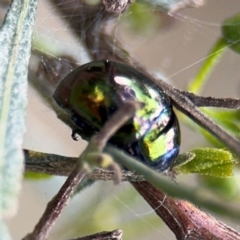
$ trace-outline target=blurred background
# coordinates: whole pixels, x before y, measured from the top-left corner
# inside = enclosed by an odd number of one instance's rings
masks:
[[[162,76],[178,88],[185,89],[188,83],[196,76],[197,72],[210,50],[221,34],[221,23],[226,19],[240,12],[240,2],[236,0],[212,0],[206,2],[204,6],[196,9],[192,8],[179,10],[171,16],[164,13],[154,13],[156,7],[148,5],[137,6],[119,17],[114,35],[121,41],[125,49],[150,71]],[[120,227],[124,232],[123,239],[176,239],[172,233],[132,187],[129,183],[115,185],[111,182],[103,182],[99,181],[73,198],[64,211],[51,233],[50,239],[68,239],[101,231],[109,231]],[[27,131],[24,137],[24,148],[37,151],[75,157],[79,155],[86,145],[83,141],[74,142],[71,138],[71,129],[58,120],[54,112],[44,102],[35,90],[29,87],[29,103],[27,119]],[[56,193],[64,182],[65,177],[54,177],[38,181],[24,179],[20,198],[18,214],[8,224],[14,240],[20,239],[32,230],[45,209],[47,203]],[[43,42],[57,49],[62,53],[72,55],[78,60],[80,65],[89,61],[80,41],[72,36],[67,25],[56,12],[55,7],[45,0],[41,0],[38,4],[38,10],[33,39],[39,51],[40,50],[38,42]],[[230,49],[225,52],[223,57],[215,69],[202,94],[206,96],[227,97],[240,97],[240,56]],[[182,140],[181,153],[197,147],[208,145],[200,134],[181,123]],[[204,186],[193,176],[177,176],[177,184],[185,184],[195,188],[199,195],[205,194]],[[240,186],[236,184],[231,192],[232,196],[224,196],[234,202]],[[240,231],[240,222],[233,222],[229,219],[222,217],[223,221]],[[136,14],[143,16],[149,16],[149,22],[144,25],[140,20],[136,21]],[[6,9],[2,7],[1,16],[3,17]],[[49,54],[57,58],[54,52]],[[189,181],[189,177],[196,181]]]

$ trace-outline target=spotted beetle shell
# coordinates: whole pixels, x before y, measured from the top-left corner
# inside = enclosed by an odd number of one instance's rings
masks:
[[[136,69],[128,65],[122,63],[110,61],[94,61],[79,67],[65,77],[59,85],[54,94],[54,98],[58,105],[70,113],[78,129],[80,134],[84,139],[88,139],[94,134],[99,131],[105,122],[122,106],[125,101],[138,101],[144,103],[144,107],[136,112],[135,116],[122,127],[110,140],[111,143],[133,155],[150,166],[160,171],[168,169],[178,154],[180,142],[180,133],[178,121],[172,109],[171,101],[168,96],[145,75]]]

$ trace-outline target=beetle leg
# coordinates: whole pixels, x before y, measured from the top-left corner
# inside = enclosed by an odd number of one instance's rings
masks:
[[[71,136],[74,141],[78,141],[78,136],[76,136],[81,134],[78,132],[81,132],[77,129],[73,129],[72,132]]]

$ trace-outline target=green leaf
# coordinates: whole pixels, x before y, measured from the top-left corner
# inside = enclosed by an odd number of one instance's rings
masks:
[[[179,173],[185,174],[190,173],[196,173],[203,174],[211,176],[220,177],[227,177],[232,176],[232,174],[233,168],[236,162],[236,161],[233,156],[229,151],[221,149],[213,148],[204,148],[200,149],[197,149],[190,152],[195,153],[195,157],[190,161],[183,165],[175,167],[174,170],[178,172]]]
[[[25,119],[27,103],[27,76],[28,70],[27,68],[29,61],[31,46],[31,39],[36,9],[36,0],[13,0],[0,31],[0,46],[1,50],[0,59],[0,117],[0,219],[12,217],[15,214],[17,206],[17,197],[20,189],[23,169],[23,161],[22,144],[23,134],[25,130]]]
[[[229,47],[234,51],[238,53],[240,53],[240,14],[238,14],[224,21],[222,25],[222,33],[223,37],[227,42]]]
[[[187,163],[193,160],[195,156],[195,154],[191,152],[187,152],[185,153],[179,154],[177,158],[175,160],[172,167],[175,168],[175,167],[179,167],[186,164]]]

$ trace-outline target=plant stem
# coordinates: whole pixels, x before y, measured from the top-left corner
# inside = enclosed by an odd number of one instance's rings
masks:
[[[57,194],[48,204],[46,209],[44,213],[35,227],[32,233],[28,234],[27,236],[22,239],[25,240],[44,240],[48,238],[50,231],[58,218],[62,212],[63,209],[67,204],[73,192],[78,185],[81,181],[86,175],[87,173],[87,169],[83,168],[80,172],[76,166],[75,168],[69,176],[66,181]]]
[[[208,55],[207,56],[202,66],[198,72],[194,80],[189,84],[187,89],[191,92],[198,94],[199,94],[207,81],[214,68],[219,61],[225,51],[228,48],[226,40],[222,38],[221,38],[219,39],[218,39]]]

